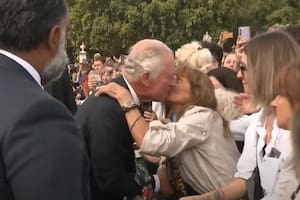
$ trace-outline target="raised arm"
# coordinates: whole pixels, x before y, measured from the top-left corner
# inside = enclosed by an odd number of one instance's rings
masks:
[[[142,143],[144,137],[149,128],[149,126],[147,122],[142,116],[138,108],[128,110],[125,114],[126,119],[132,135],[137,145],[140,147]],[[115,83],[109,83],[109,84],[99,87],[95,95],[98,96],[102,94],[106,94],[118,100],[119,104],[122,106],[133,99],[130,93],[130,92],[121,86]]]
[[[200,195],[190,196],[181,198],[180,200],[236,200],[241,199],[244,195],[246,191],[246,182],[244,179],[236,178],[235,179],[221,188],[217,190]]]

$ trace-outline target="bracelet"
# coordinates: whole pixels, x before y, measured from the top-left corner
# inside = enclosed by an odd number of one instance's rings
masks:
[[[135,120],[131,126],[130,128],[130,132],[132,132],[132,130],[136,124],[138,120],[142,118],[144,116],[140,115],[139,115]]]

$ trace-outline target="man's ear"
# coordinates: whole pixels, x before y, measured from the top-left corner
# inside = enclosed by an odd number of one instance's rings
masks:
[[[61,27],[58,25],[54,25],[51,29],[48,37],[47,44],[49,45],[47,45],[49,49],[51,55],[55,55],[58,50],[59,46],[60,38],[62,36],[61,33]]]
[[[141,80],[141,82],[144,86],[148,87],[152,84],[153,84],[150,78],[150,72],[148,71],[143,71],[141,75],[140,82]]]

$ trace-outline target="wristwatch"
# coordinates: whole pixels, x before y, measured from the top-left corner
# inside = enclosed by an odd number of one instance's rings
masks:
[[[125,112],[126,113],[127,112],[138,107],[138,105],[132,100],[134,99],[132,99],[128,101],[121,106],[121,107],[124,113]]]

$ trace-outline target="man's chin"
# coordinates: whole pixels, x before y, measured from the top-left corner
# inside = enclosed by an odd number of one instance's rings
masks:
[[[46,85],[59,79],[63,73],[66,68],[64,67],[66,66],[68,62],[68,58],[65,52],[65,51],[62,50],[63,53],[59,53],[49,64],[45,66],[44,71],[41,76],[42,81],[42,85]]]

